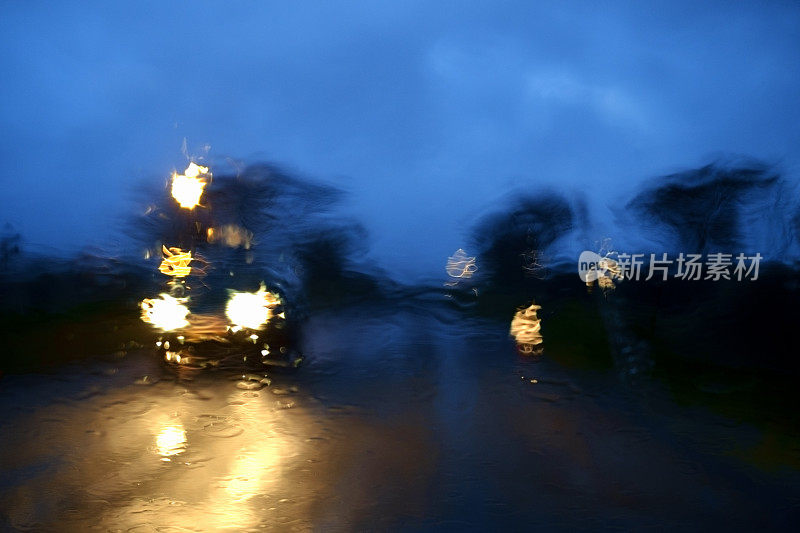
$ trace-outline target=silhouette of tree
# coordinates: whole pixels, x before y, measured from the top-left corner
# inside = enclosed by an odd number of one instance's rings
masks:
[[[129,233],[154,254],[159,254],[161,244],[192,250],[198,260],[195,264],[204,271],[204,286],[218,291],[238,281],[244,290],[256,290],[259,281],[265,281],[269,288],[289,296],[290,301],[308,300],[311,294],[335,284],[362,278],[356,274],[355,255],[366,250],[361,244],[366,241],[366,231],[359,224],[342,222],[333,210],[344,194],[334,187],[293,176],[270,164],[255,164],[247,167],[235,174],[215,174],[206,188],[199,207],[192,210],[180,209],[166,190],[158,193],[157,201],[148,208],[146,215],[131,221]]]
[[[740,246],[750,224],[762,223],[765,217],[770,217],[775,209],[775,201],[780,198],[778,191],[781,179],[765,165],[756,163],[732,167],[714,164],[660,178],[655,185],[641,192],[626,205],[630,211],[641,218],[651,230],[666,231],[679,248],[689,253],[700,253],[726,251],[733,252]]]
[[[510,208],[501,212],[489,215],[480,220],[473,231],[473,242],[478,254],[478,272],[496,285],[513,285],[521,283],[530,278],[531,261],[537,257],[541,257],[554,242],[572,229],[575,217],[574,211],[565,198],[552,192],[544,195],[524,197],[514,200]]]
[[[10,223],[6,223],[3,228],[2,236],[0,234],[0,264],[2,264],[2,269],[6,270],[15,256],[19,255],[20,251],[20,247],[21,237],[19,233],[14,231],[13,227]]]

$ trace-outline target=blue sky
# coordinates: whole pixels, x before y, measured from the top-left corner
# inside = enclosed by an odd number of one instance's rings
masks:
[[[171,170],[186,164],[180,148],[184,138],[195,155],[209,144],[211,160],[270,160],[302,174],[337,184],[352,194],[345,209],[363,221],[370,231],[372,252],[381,265],[400,273],[437,273],[477,216],[497,206],[511,189],[535,191],[544,187],[588,197],[598,218],[646,178],[706,163],[720,154],[755,156],[779,165],[790,177],[797,174],[800,152],[800,4],[789,2],[691,2],[615,3],[457,2],[165,2],[50,4],[34,2],[4,2],[0,10],[0,96],[0,222],[13,222],[28,242],[72,250],[89,244],[119,250],[119,220],[132,210],[135,189],[167,178]]]

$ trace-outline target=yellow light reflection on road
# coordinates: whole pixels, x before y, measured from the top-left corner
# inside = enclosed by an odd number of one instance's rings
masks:
[[[274,407],[260,397],[237,391],[230,395],[229,400],[232,418],[240,421],[245,433],[227,448],[231,458],[227,463],[227,471],[218,473],[217,482],[209,497],[210,505],[209,527],[215,529],[244,529],[253,527],[264,518],[263,503],[269,501],[276,502],[284,498],[288,491],[286,484],[285,469],[300,452],[303,444],[284,427],[289,421],[297,422],[293,417],[286,417],[287,410]]]
[[[182,425],[180,423],[172,425],[169,425],[162,428],[156,437],[156,452],[163,457],[168,460],[169,457],[182,453],[186,448],[186,433]]]

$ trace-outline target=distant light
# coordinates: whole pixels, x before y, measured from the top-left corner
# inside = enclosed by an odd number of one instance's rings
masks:
[[[515,315],[511,323],[510,334],[515,338],[520,351],[527,354],[540,353],[543,340],[541,333],[541,321],[537,313],[542,307],[534,303],[524,309],[519,310]]]
[[[226,246],[233,248],[241,247],[245,249],[250,249],[253,243],[253,233],[239,226],[232,224],[220,226],[216,228],[207,228],[207,241],[210,243],[218,242]]]
[[[192,162],[186,169],[183,175],[173,173],[171,193],[173,197],[179,204],[183,208],[192,209],[199,204],[204,188],[207,183],[200,175],[210,175],[208,167],[199,166]]]
[[[184,304],[186,299],[181,299],[175,298],[167,294],[160,294],[160,299],[144,299],[140,305],[142,310],[141,319],[145,322],[165,331],[170,331],[184,327],[188,325],[186,318],[189,313],[189,309]]]
[[[477,271],[476,258],[468,256],[463,249],[458,249],[452,256],[448,258],[446,269],[448,275],[454,278],[469,278]]]

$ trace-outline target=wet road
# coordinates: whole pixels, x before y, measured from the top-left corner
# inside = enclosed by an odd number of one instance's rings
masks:
[[[308,320],[302,346],[307,363],[292,374],[268,373],[269,384],[233,371],[193,371],[166,364],[148,350],[133,351],[117,360],[85,362],[45,374],[8,375],[0,383],[0,525],[21,530],[50,531],[380,530],[393,529],[508,530],[773,528],[790,529],[800,515],[800,474],[791,468],[764,468],[745,453],[764,439],[759,428],[726,419],[703,407],[679,405],[656,381],[629,383],[616,372],[569,368],[547,357],[521,357],[508,337],[508,324],[459,320],[420,312],[322,313]]]

